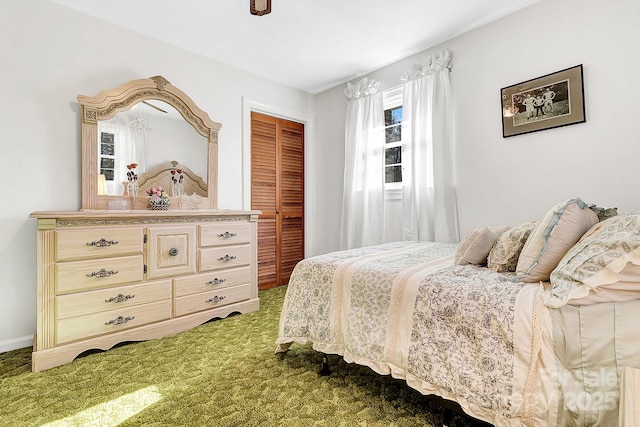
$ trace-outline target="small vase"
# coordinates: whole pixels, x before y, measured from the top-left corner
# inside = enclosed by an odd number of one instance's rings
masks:
[[[178,208],[182,210],[182,198],[184,194],[184,185],[182,181],[181,180],[176,182],[172,182],[172,196],[177,197],[178,201]]]
[[[150,203],[149,208],[151,210],[168,210],[169,208],[169,203]]]
[[[139,187],[138,186],[137,179],[136,181],[132,181],[130,180],[127,186],[127,191],[128,195],[132,197],[133,205],[134,209],[137,202],[138,194]]]

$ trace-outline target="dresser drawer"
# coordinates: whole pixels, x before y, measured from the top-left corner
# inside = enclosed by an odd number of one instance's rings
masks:
[[[115,256],[142,253],[143,249],[143,232],[142,228],[106,228],[61,229],[56,231],[56,261],[78,259]]]
[[[186,226],[184,227],[157,227],[149,229],[149,250],[148,259],[149,269],[148,273],[151,278],[165,277],[186,274],[195,273],[196,269],[196,226]]]
[[[167,300],[120,309],[116,309],[98,313],[58,320],[56,323],[56,344],[60,344],[99,335],[111,333],[120,331],[171,318],[171,299]]]
[[[56,311],[58,320],[67,318],[116,309],[123,309],[142,304],[170,299],[172,289],[170,280],[164,280],[155,282],[133,285],[124,286],[57,296],[56,299]]]
[[[222,306],[249,299],[251,289],[250,284],[245,284],[196,294],[175,298],[175,316],[181,316]]]
[[[56,264],[55,272],[56,294],[66,293],[86,290],[110,287],[117,285],[142,281],[143,277],[143,255],[92,260],[63,262]]]
[[[175,296],[179,297],[196,293],[205,292],[242,284],[250,283],[251,279],[251,271],[249,267],[236,268],[220,270],[214,273],[201,274],[188,277],[175,279]]]
[[[249,265],[251,261],[251,246],[247,245],[240,246],[236,246],[215,248],[209,248],[199,249],[198,253],[199,257],[199,271],[207,271],[240,266]]]
[[[234,244],[241,244],[251,242],[251,225],[247,223],[224,222],[219,224],[203,225],[199,225],[199,246],[214,246]]]

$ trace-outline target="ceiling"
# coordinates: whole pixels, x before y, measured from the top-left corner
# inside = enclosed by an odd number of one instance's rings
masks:
[[[304,91],[317,93],[429,48],[535,3],[540,0],[272,0],[272,13],[264,16],[252,16],[249,12],[249,0],[52,0],[55,2],[171,44]]]

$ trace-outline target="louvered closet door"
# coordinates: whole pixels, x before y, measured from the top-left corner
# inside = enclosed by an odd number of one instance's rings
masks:
[[[304,227],[303,206],[304,194],[303,165],[304,125],[290,121],[252,112],[251,121],[251,161],[252,209],[262,210],[258,223],[258,276],[259,290],[286,284],[296,263],[304,257]]]

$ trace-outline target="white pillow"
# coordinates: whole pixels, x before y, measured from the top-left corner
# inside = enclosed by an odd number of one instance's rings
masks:
[[[497,227],[485,227],[472,230],[460,243],[457,248],[455,256],[455,264],[460,265],[469,265],[467,264],[481,265],[486,264],[488,255],[491,249],[498,238],[503,232],[510,228],[507,226],[501,226]]]
[[[516,269],[516,275],[513,280],[517,282],[531,282],[548,281],[552,272],[569,249],[576,244],[581,237],[594,225],[598,223],[598,216],[592,211],[588,205],[577,197],[558,204],[551,208],[539,223],[528,239],[519,257]]]

